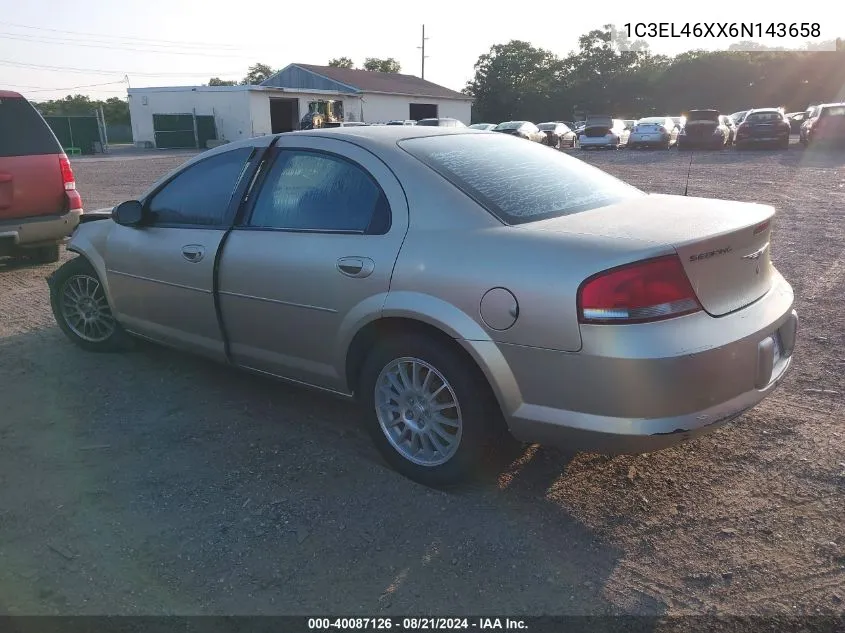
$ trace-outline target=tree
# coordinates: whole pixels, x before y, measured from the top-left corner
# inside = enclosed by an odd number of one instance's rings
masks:
[[[354,69],[354,63],[351,58],[346,57],[332,58],[328,63],[328,67],[333,67],[350,69]]]
[[[102,107],[104,116],[107,124],[129,124],[130,120],[129,109],[127,101],[118,97],[111,97],[105,101],[93,100],[85,95],[68,95],[62,99],[48,101],[34,104],[41,114],[45,116],[92,116],[96,110]]]
[[[258,85],[270,77],[276,72],[268,65],[260,63],[256,63],[255,65],[249,67],[246,77],[242,80],[241,85]]]
[[[209,81],[207,85],[210,86],[232,86],[237,85],[237,82],[233,80],[223,80],[217,77],[212,77]]]
[[[365,59],[364,68],[365,70],[370,71],[388,73],[398,73],[401,71],[401,67],[398,61],[393,58],[382,59],[378,58],[371,58],[369,57]]]
[[[505,44],[494,45],[489,52],[480,57],[475,65],[475,77],[466,85],[465,92],[475,99],[473,118],[482,121],[496,122],[514,119],[547,120],[552,113],[552,94],[563,68],[560,60],[549,51],[537,48],[525,41],[513,40]]]

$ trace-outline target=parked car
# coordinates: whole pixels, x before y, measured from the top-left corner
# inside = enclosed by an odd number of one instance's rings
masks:
[[[728,128],[722,121],[720,113],[716,110],[710,109],[690,110],[687,115],[685,125],[680,131],[678,139],[678,149],[697,148],[723,149],[727,143],[729,132]]]
[[[492,131],[498,132],[541,143],[546,139],[545,133],[541,132],[537,126],[531,122],[527,121],[508,121],[501,123],[494,127]]]
[[[574,148],[577,141],[577,136],[566,124],[559,122],[545,122],[537,125],[538,129],[545,134],[545,138],[543,143],[557,149],[570,148]]]
[[[453,118],[428,118],[417,121],[416,125],[421,126],[451,127],[466,127],[465,124],[458,120]]]
[[[633,149],[644,147],[658,147],[669,150],[677,141],[679,131],[671,117],[647,117],[637,121],[628,139],[627,147]]]
[[[845,142],[845,103],[833,103],[819,106],[813,117],[806,122],[805,143],[810,146],[824,144],[840,144]]]
[[[806,111],[799,112],[787,113],[786,117],[790,124],[791,134],[799,134],[801,126],[807,119],[808,112]]]
[[[393,125],[406,126],[415,125],[418,123],[414,120],[393,120],[386,123],[386,125]]]
[[[791,125],[783,112],[775,108],[752,109],[748,112],[737,130],[737,140],[736,144],[738,149],[743,149],[753,145],[765,144],[778,146],[783,149],[788,149],[790,140]]]
[[[736,112],[730,115],[730,117],[736,126],[740,124],[746,115],[748,111],[747,109],[746,111],[742,111]]]
[[[588,116],[583,132],[578,135],[578,141],[581,149],[596,148],[608,148],[617,149],[625,146],[630,135],[630,131],[625,128],[624,121],[605,115]]]
[[[725,115],[720,115],[720,120],[725,126],[728,130],[728,137],[726,143],[727,146],[731,146],[734,144],[736,137],[737,127],[734,123],[732,117]]]
[[[806,146],[808,143],[807,138],[807,134],[811,126],[812,120],[817,117],[822,106],[819,104],[808,106],[808,107],[804,121],[799,129],[799,141],[801,144]]]
[[[0,257],[28,257],[42,263],[57,262],[60,255],[60,244],[76,227],[83,212],[82,202],[69,160],[53,132],[38,111],[19,93],[0,90]]]
[[[488,123],[477,123],[469,126],[470,129],[474,129],[486,131],[489,131],[496,127],[496,124]]]
[[[772,206],[645,193],[578,159],[498,134],[467,133],[463,130],[382,126],[285,133],[241,140],[199,154],[163,178],[138,200],[123,202],[101,220],[83,223],[68,246],[77,255],[49,277],[51,308],[64,335],[84,349],[103,352],[126,349],[136,335],[240,367],[356,399],[373,440],[385,459],[404,475],[428,485],[452,484],[474,474],[487,447],[495,447],[506,430],[522,441],[609,453],[653,451],[711,431],[765,399],[788,372],[798,324],[791,287],[771,263]]]

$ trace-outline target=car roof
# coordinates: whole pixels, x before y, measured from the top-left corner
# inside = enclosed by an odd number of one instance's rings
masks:
[[[772,113],[783,114],[783,112],[777,108],[759,108],[753,109],[748,111],[747,114],[766,113]]]
[[[12,91],[0,90],[0,98],[19,98],[23,99],[23,96],[19,93]]]

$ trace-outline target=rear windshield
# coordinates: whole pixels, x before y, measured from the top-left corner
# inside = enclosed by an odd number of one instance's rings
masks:
[[[746,118],[746,122],[754,123],[773,122],[783,120],[783,115],[777,112],[758,112],[749,114]]]
[[[567,215],[609,205],[623,200],[646,195],[641,191],[578,159],[536,143],[526,143],[505,135],[482,135],[459,134],[406,139],[399,144],[402,148],[439,173],[505,223],[513,225]]]
[[[58,154],[62,151],[50,128],[31,104],[24,99],[17,97],[0,97],[0,157],[31,155]]]
[[[552,123],[542,123],[537,126],[539,130],[544,131],[551,131],[555,130],[558,124]]]
[[[845,116],[845,105],[841,106],[834,106],[823,109],[821,114],[826,117],[831,116]]]
[[[437,119],[425,119],[418,121],[417,125],[426,126],[439,126],[440,124],[439,120]]]
[[[647,118],[641,119],[635,123],[638,125],[651,124],[658,124],[662,125],[665,124],[666,120],[665,118],[657,117],[651,117]]]
[[[497,125],[495,129],[499,130],[508,129],[517,129],[521,127],[525,122],[521,121],[507,121],[509,122],[504,122]]]
[[[694,121],[707,121],[718,122],[720,113],[716,111],[691,111],[687,118],[687,122]]]

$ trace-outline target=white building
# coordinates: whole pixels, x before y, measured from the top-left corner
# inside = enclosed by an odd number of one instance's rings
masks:
[[[207,140],[216,139],[229,141],[298,129],[302,116],[309,112],[309,104],[323,100],[342,101],[344,120],[371,123],[435,117],[451,117],[470,124],[472,99],[466,95],[410,75],[385,73],[302,64],[291,64],[258,86],[217,86],[138,88],[128,90],[133,137],[136,144],[159,147],[205,147]]]

